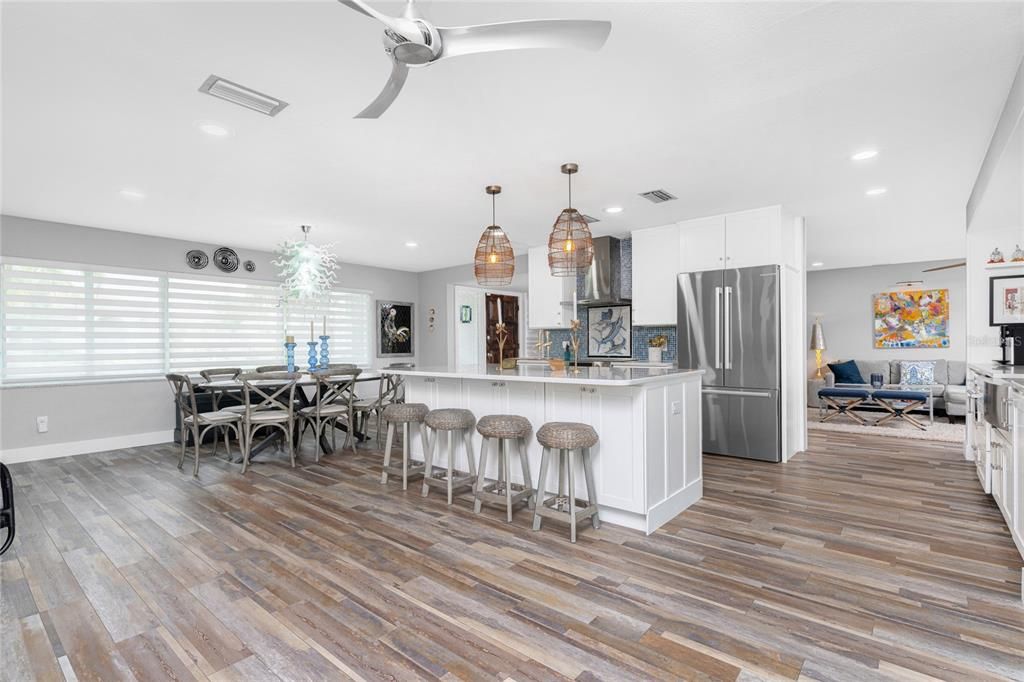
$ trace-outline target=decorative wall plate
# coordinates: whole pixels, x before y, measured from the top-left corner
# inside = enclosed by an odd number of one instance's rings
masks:
[[[253,272],[257,269],[254,261],[250,260],[244,261],[244,269],[248,272]]]
[[[221,271],[229,273],[237,271],[239,264],[239,259],[237,253],[233,250],[227,247],[220,247],[214,253],[214,263]]]
[[[208,265],[209,259],[207,255],[203,250],[194,249],[187,252],[186,259],[187,264],[193,269],[202,270]]]

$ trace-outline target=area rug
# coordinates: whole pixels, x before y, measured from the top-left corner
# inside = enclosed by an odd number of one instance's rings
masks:
[[[899,438],[964,443],[966,428],[963,423],[949,424],[945,416],[937,417],[933,424],[929,424],[926,431],[922,431],[907,423],[896,420],[880,426],[854,424],[848,417],[841,416],[824,423],[820,422],[820,412],[812,407],[807,413],[808,428],[814,430],[831,431],[872,435],[881,435]],[[864,414],[868,420],[878,419],[883,413],[868,412]],[[927,414],[918,419],[928,425]]]

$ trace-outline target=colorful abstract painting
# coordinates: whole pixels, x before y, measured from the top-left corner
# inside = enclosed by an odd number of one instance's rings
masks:
[[[945,348],[949,346],[948,326],[949,312],[948,289],[932,289],[928,290],[905,290],[875,294],[874,299],[874,348]]]

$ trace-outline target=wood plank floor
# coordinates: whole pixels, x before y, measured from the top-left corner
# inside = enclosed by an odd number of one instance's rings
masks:
[[[556,522],[534,534],[524,511],[508,526],[497,509],[476,517],[465,499],[452,506],[379,483],[380,453],[340,454],[293,470],[276,458],[241,476],[234,467],[205,456],[198,480],[177,471],[174,447],[160,446],[14,465],[20,531],[14,548],[0,559],[0,657],[3,679],[157,680],[502,679],[529,680],[734,679],[1024,679],[1024,614],[1019,593],[1021,563],[997,510],[953,445],[912,441],[900,443],[851,434],[813,432],[810,451],[784,466],[707,456],[704,499],[651,537],[606,525],[598,532],[586,527],[575,546]]]

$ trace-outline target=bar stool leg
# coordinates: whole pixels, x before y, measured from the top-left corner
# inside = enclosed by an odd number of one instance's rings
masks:
[[[486,450],[489,439],[483,436],[481,443],[478,465],[478,472],[474,489],[474,494],[478,493],[482,490],[486,483],[485,475],[486,469]],[[474,501],[474,513],[479,514],[482,509],[482,501],[478,496]]]
[[[506,439],[499,439],[500,456],[502,464],[505,483],[506,500],[507,522],[511,523],[513,514],[512,491],[512,486],[510,474],[509,459],[509,455],[506,442]]]
[[[540,476],[537,487],[537,498],[533,523],[533,531],[541,530],[542,518],[538,512],[545,502],[546,490],[546,481],[548,470],[550,455],[550,449],[546,447],[542,449],[542,455],[540,469]]]
[[[472,429],[467,429],[463,431],[463,435],[465,446],[470,476],[475,477],[477,474],[475,462],[473,457],[472,436]]]
[[[517,454],[520,460],[522,470],[524,487],[531,490],[530,494],[527,498],[527,508],[534,509],[536,505],[537,492],[533,485],[528,458],[528,451],[525,445],[524,439],[520,438],[515,440]]]
[[[596,491],[593,474],[592,463],[590,448],[586,448],[582,450],[582,454],[588,497],[588,505],[593,508],[594,513],[591,517],[592,528],[596,529],[600,529],[600,522],[598,514],[598,507],[596,499]]]
[[[403,424],[403,450],[402,473],[402,487],[403,491],[407,490],[408,484],[408,465],[411,447],[411,431],[409,423],[407,422]]]
[[[447,460],[447,504],[451,506],[453,499],[453,485],[454,463],[456,443],[453,431],[448,431],[447,434],[448,455]]]
[[[439,436],[438,432],[433,431],[429,438],[425,452],[425,473],[421,495],[426,498],[429,493],[429,487],[427,483],[427,477],[432,477],[433,473],[433,459],[434,451],[438,444]]]
[[[384,460],[383,464],[384,470],[382,471],[381,482],[382,485],[387,483],[388,477],[388,467],[390,466],[391,452],[393,445],[393,440],[395,427],[393,422],[388,422],[386,441],[384,451]]]
[[[574,473],[572,465],[572,458],[573,450],[564,450],[567,468],[569,512],[570,532],[570,539],[572,543],[576,543],[576,511],[575,496]]]

